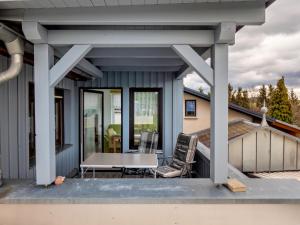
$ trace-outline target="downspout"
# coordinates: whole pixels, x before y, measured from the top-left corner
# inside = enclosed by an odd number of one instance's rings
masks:
[[[19,74],[21,70],[23,65],[24,45],[23,40],[10,29],[4,25],[5,24],[0,23],[0,38],[4,43],[10,56],[11,56],[11,62],[9,67],[6,71],[0,72],[0,84],[14,78],[15,77]]]

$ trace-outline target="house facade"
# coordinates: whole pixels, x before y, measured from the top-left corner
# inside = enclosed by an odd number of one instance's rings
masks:
[[[206,129],[210,128],[210,99],[208,95],[199,92],[188,88],[184,88],[183,108],[184,112],[183,125],[183,132],[188,133],[194,133]],[[240,119],[243,119],[254,122],[256,118],[245,112],[239,111],[229,106],[228,111],[228,122]],[[194,112],[191,116],[187,111],[188,103],[191,102],[190,104],[195,104],[195,108],[193,107]]]
[[[23,62],[21,72],[14,78],[0,84],[1,114],[1,168],[4,178],[35,178],[38,185],[50,185],[57,175],[66,175],[79,168],[80,162],[92,152],[109,151],[125,152],[137,146],[138,135],[141,130],[153,130],[159,133],[159,146],[165,156],[171,156],[178,133],[183,131],[183,99],[184,92],[182,78],[194,69],[210,86],[212,95],[210,122],[212,140],[210,176],[214,183],[221,184],[227,182],[228,140],[228,108],[227,90],[228,76],[228,46],[234,43],[236,30],[246,25],[259,25],[265,22],[265,9],[271,1],[260,0],[246,1],[229,1],[182,3],[176,4],[171,1],[166,2],[136,1],[137,2],[95,1],[85,0],[78,2],[70,1],[58,2],[32,0],[34,1],[12,1],[0,3],[0,12],[1,28],[6,38],[0,37],[5,43],[5,48],[10,48],[11,43],[7,38],[15,35],[20,42],[24,43],[25,52]],[[9,69],[10,64],[7,58],[15,56],[10,50],[1,55],[1,71]],[[31,54],[34,58],[32,64],[28,63],[26,57]],[[119,139],[111,140],[111,134],[119,135]],[[211,66],[204,61],[211,57]]]
[[[195,133],[210,128],[210,98],[208,95],[192,89],[186,87],[184,88],[183,107],[183,132],[188,133]],[[246,108],[237,105],[229,102],[228,109],[228,121],[230,122],[240,120],[246,120],[250,122],[256,123],[260,123],[263,118],[263,114],[260,112],[256,112]],[[300,127],[286,123],[270,117],[267,117],[266,119],[269,126],[286,133],[296,137],[300,137]],[[188,109],[188,104],[191,104],[190,109]]]

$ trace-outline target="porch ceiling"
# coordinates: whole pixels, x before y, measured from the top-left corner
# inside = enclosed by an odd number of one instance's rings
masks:
[[[165,72],[177,72],[181,71],[187,67],[186,63],[170,48],[119,48],[94,48],[86,55],[84,59],[88,61],[102,71],[147,71],[152,72],[156,71]],[[62,46],[60,47],[56,46],[56,51],[62,52],[66,52],[71,48],[68,46]],[[195,51],[201,56],[208,48],[195,48]]]
[[[65,1],[59,0],[5,0],[0,2],[0,8],[6,9],[23,8],[57,8],[80,7],[95,7],[102,6],[106,7],[115,6],[119,6],[142,5],[156,5],[177,4],[200,3],[229,2],[243,2],[247,1],[252,2],[258,0],[76,0],[78,1],[70,0],[63,0]],[[271,2],[270,0],[265,0],[266,3]]]

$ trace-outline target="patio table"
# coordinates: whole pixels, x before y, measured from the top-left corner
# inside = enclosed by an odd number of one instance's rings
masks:
[[[87,159],[82,162],[80,166],[81,170],[81,177],[83,178],[85,173],[89,169],[93,169],[93,177],[95,177],[95,169],[106,169],[119,168],[126,169],[130,168],[141,169],[154,169],[158,167],[158,159],[156,154],[144,154],[138,153],[134,154],[126,153],[94,153],[87,158]],[[156,170],[154,170],[154,178],[156,178]]]

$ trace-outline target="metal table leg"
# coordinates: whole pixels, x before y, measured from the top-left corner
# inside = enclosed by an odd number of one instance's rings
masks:
[[[95,168],[93,168],[93,178],[95,178]]]

